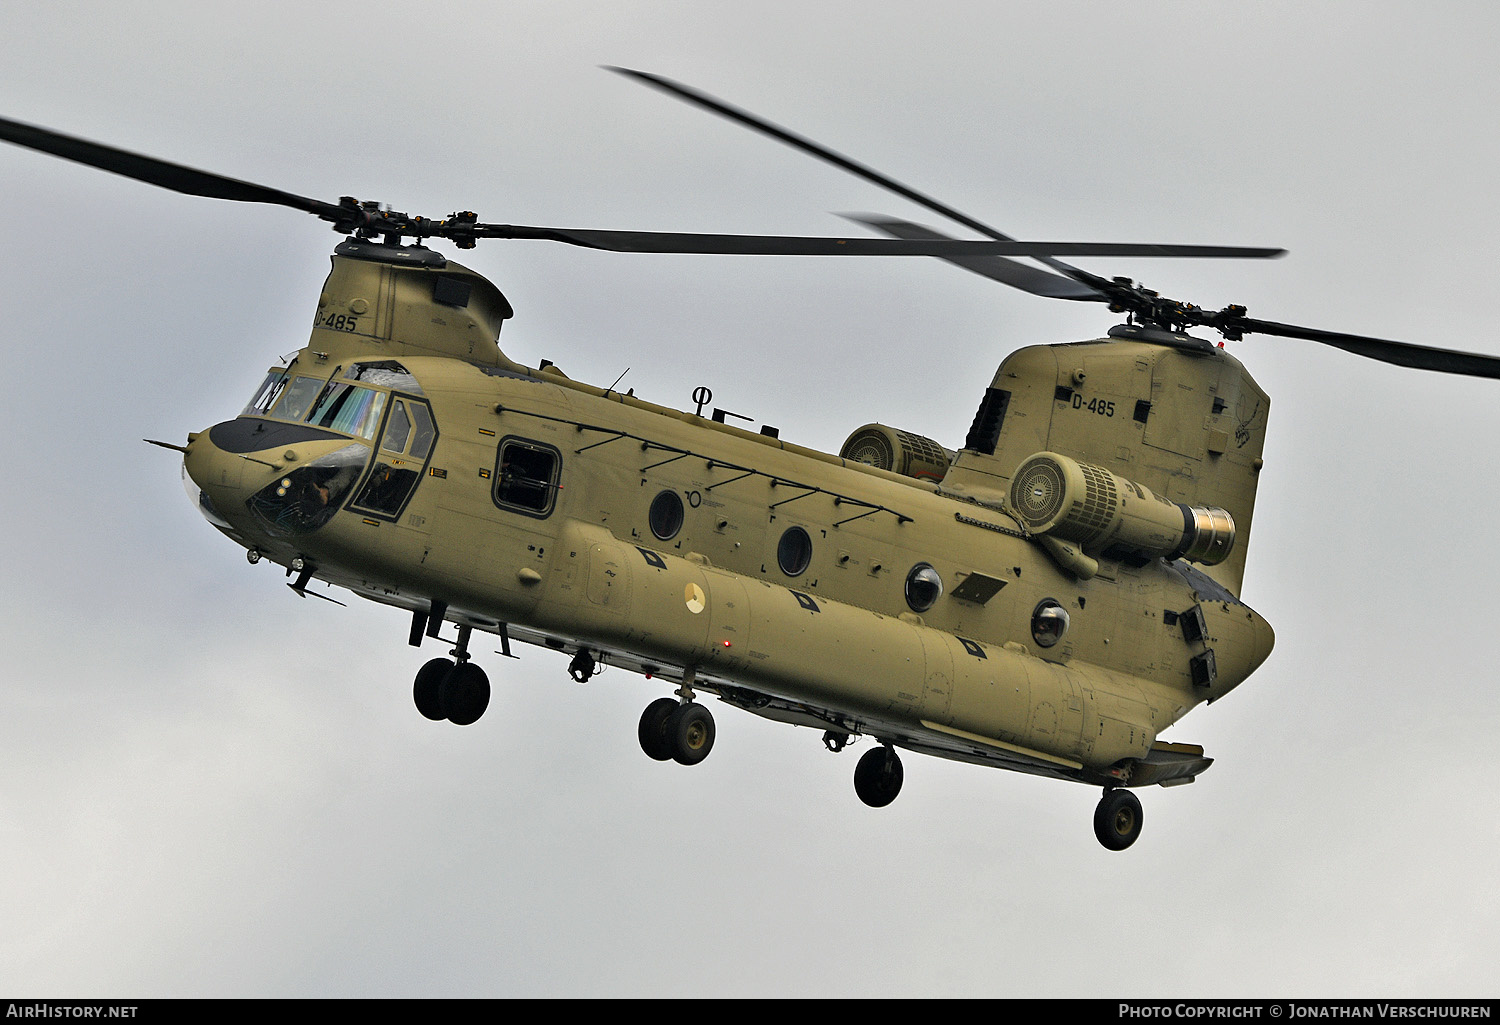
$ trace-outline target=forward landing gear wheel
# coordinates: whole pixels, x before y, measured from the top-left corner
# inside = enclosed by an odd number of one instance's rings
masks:
[[[638,731],[638,738],[643,751],[654,760],[661,761],[671,760],[673,756],[671,741],[667,731],[669,719],[681,704],[673,698],[660,698],[649,704],[641,716]]]
[[[894,748],[883,745],[865,753],[858,762],[854,776],[854,783],[857,795],[867,805],[873,807],[883,807],[890,804],[900,792],[904,779],[903,766]]]
[[[1142,806],[1134,794],[1125,789],[1108,789],[1104,794],[1096,808],[1094,819],[1094,830],[1099,841],[1105,848],[1115,851],[1124,850],[1133,844],[1140,834],[1143,822]]]
[[[454,660],[443,658],[436,658],[424,664],[416,675],[414,685],[414,701],[420,713],[429,720],[440,721],[447,718],[442,709],[440,689],[443,680],[455,666]]]
[[[671,746],[670,756],[681,765],[693,765],[703,761],[711,751],[715,738],[715,725],[712,715],[705,706],[695,703],[680,704],[671,714],[667,722],[666,733]]]
[[[471,662],[463,662],[455,665],[442,681],[439,690],[441,707],[447,719],[457,725],[468,725],[478,720],[486,709],[490,698],[490,686],[487,676],[479,666]]]

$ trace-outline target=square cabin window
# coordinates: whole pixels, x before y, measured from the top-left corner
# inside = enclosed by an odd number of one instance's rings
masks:
[[[494,490],[494,501],[501,507],[540,518],[550,515],[559,485],[561,459],[558,451],[549,446],[519,438],[505,438],[500,443]]]

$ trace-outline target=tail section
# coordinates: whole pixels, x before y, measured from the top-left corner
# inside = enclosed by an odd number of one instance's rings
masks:
[[[1166,344],[1143,332],[1115,329],[1124,336],[1089,342],[1022,348],[1005,359],[987,391],[965,445],[944,481],[945,489],[1006,496],[1021,465],[1040,452],[1056,453],[1105,470],[1169,502],[1193,509],[1225,510],[1232,519],[1233,546],[1215,563],[1200,562],[1199,569],[1237,596],[1242,586],[1270,401],[1239,361],[1220,348],[1178,335]]]

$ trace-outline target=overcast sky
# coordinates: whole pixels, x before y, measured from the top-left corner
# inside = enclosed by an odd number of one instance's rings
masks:
[[[663,688],[618,669],[574,685],[561,656],[528,648],[512,663],[476,646],[496,688],[488,714],[470,728],[427,722],[411,705],[411,675],[435,650],[406,646],[407,618],[385,607],[297,599],[267,562],[252,568],[185,500],[176,456],[139,439],[174,441],[237,414],[267,367],[304,344],[335,236],[306,214],[181,196],[7,146],[0,149],[8,240],[1,262],[5,566],[0,578],[0,992],[52,996],[1495,996],[1500,924],[1493,758],[1500,743],[1500,599],[1494,581],[1500,383],[1401,370],[1304,341],[1249,339],[1234,350],[1274,399],[1244,596],[1278,631],[1272,659],[1228,699],[1189,714],[1166,738],[1204,745],[1216,764],[1191,787],[1144,790],[1145,832],[1127,853],[1104,852],[1090,831],[1096,789],[908,755],[901,798],[875,811],[853,795],[854,753],[826,753],[816,731],[776,725],[719,704],[715,753],[694,769],[649,761],[635,742],[637,716]],[[1261,318],[1500,354],[1490,301],[1500,256],[1498,20],[1491,3],[779,3],[61,3],[0,3],[0,114],[326,200],[350,194],[432,217],[467,208],[489,221],[611,228],[840,234],[839,211],[879,211],[957,230],[903,200],[597,67],[615,63],[670,75],[783,123],[1022,238],[1286,246],[1290,256],[1270,262],[1076,261],[1208,307],[1240,302]],[[1101,306],[1045,301],[932,261],[616,256],[538,242],[492,242],[458,258],[496,281],[517,309],[500,342],[521,363],[552,359],[571,375],[683,408],[697,385],[794,442],[834,450],[855,426],[878,419],[958,446],[997,363],[1018,345],[1097,338],[1114,322]]]

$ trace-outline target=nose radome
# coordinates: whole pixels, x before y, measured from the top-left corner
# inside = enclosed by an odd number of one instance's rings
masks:
[[[242,508],[250,490],[245,479],[247,469],[271,471],[272,467],[260,468],[237,453],[226,451],[215,443],[212,429],[190,436],[183,459],[184,485],[190,499],[201,514],[217,526],[229,527],[222,511]]]
[[[243,488],[243,477],[247,463],[239,454],[226,451],[213,441],[214,428],[194,435],[191,439],[184,456],[184,467],[189,477],[217,503],[218,494],[238,491]]]

